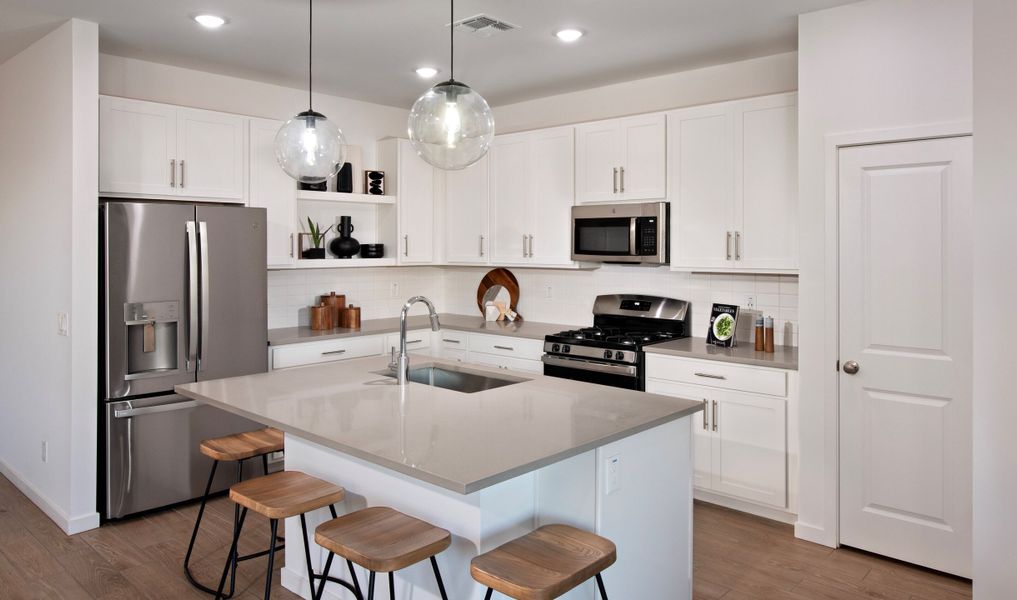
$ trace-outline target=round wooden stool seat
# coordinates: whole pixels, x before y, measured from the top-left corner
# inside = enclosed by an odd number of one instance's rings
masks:
[[[471,563],[471,575],[478,582],[517,600],[550,600],[558,597],[598,574],[616,561],[616,548],[613,542],[597,535],[565,525],[547,525],[474,558]]]
[[[322,524],[316,529],[315,540],[318,545],[373,572],[393,572],[417,563],[442,552],[451,545],[451,536],[448,531],[388,507],[370,507],[337,518]]]
[[[230,488],[230,499],[241,506],[274,520],[278,520],[300,515],[342,501],[345,495],[343,488],[298,471],[281,471],[272,474],[244,481],[235,485]]]
[[[265,428],[258,430],[240,433],[202,441],[200,445],[200,451],[205,455],[214,460],[223,461],[235,461],[244,460],[258,456],[284,450],[284,433],[276,428]]]

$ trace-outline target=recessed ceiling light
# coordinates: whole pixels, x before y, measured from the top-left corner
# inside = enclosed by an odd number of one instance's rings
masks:
[[[576,29],[563,29],[555,33],[557,38],[564,42],[570,43],[574,42],[584,36],[584,32]]]
[[[226,19],[217,15],[203,14],[201,15],[197,15],[193,17],[194,21],[207,28],[212,29],[216,29],[222,26],[226,23]]]
[[[420,67],[415,70],[416,74],[422,78],[429,79],[435,76],[438,72],[437,68],[429,67]]]

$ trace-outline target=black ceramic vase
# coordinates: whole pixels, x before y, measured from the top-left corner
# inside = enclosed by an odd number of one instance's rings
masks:
[[[351,237],[354,227],[351,222],[351,216],[340,216],[339,235],[330,242],[329,249],[337,258],[344,259],[350,258],[358,253],[360,249],[360,243],[355,239]]]

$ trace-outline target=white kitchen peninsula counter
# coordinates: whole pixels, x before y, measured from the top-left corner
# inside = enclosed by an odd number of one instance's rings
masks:
[[[619,561],[604,573],[610,594],[625,598],[688,598],[691,592],[691,415],[702,408],[697,402],[549,377],[471,366],[467,369],[522,379],[520,383],[469,394],[413,383],[403,387],[381,374],[388,366],[387,358],[375,357],[177,386],[178,393],[286,431],[286,469],[303,471],[344,486],[349,494],[340,511],[386,504],[452,531],[453,547],[438,557],[451,599],[482,599],[483,589],[468,576],[469,558],[547,522],[563,522],[598,532],[618,544]],[[287,588],[308,597],[298,522],[287,528],[287,558],[282,581]],[[397,597],[438,598],[427,562],[396,574]],[[593,599],[593,585],[584,585],[564,598]],[[462,364],[418,359],[410,367],[433,363],[455,370]],[[309,528],[328,517],[325,510],[309,516]],[[324,556],[312,545],[312,560],[320,571]],[[337,587],[332,598],[348,598]]]

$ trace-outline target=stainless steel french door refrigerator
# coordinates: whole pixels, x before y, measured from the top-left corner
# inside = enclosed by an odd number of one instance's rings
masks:
[[[102,201],[101,205],[101,338],[103,342],[100,405],[100,448],[102,481],[99,491],[99,512],[109,520],[195,498],[203,492],[211,463],[197,448],[203,439],[259,428],[256,423],[189,400],[173,393],[176,384],[263,372],[267,370],[267,324],[266,219],[264,209],[176,203]],[[225,489],[237,474],[220,468],[214,489]]]

